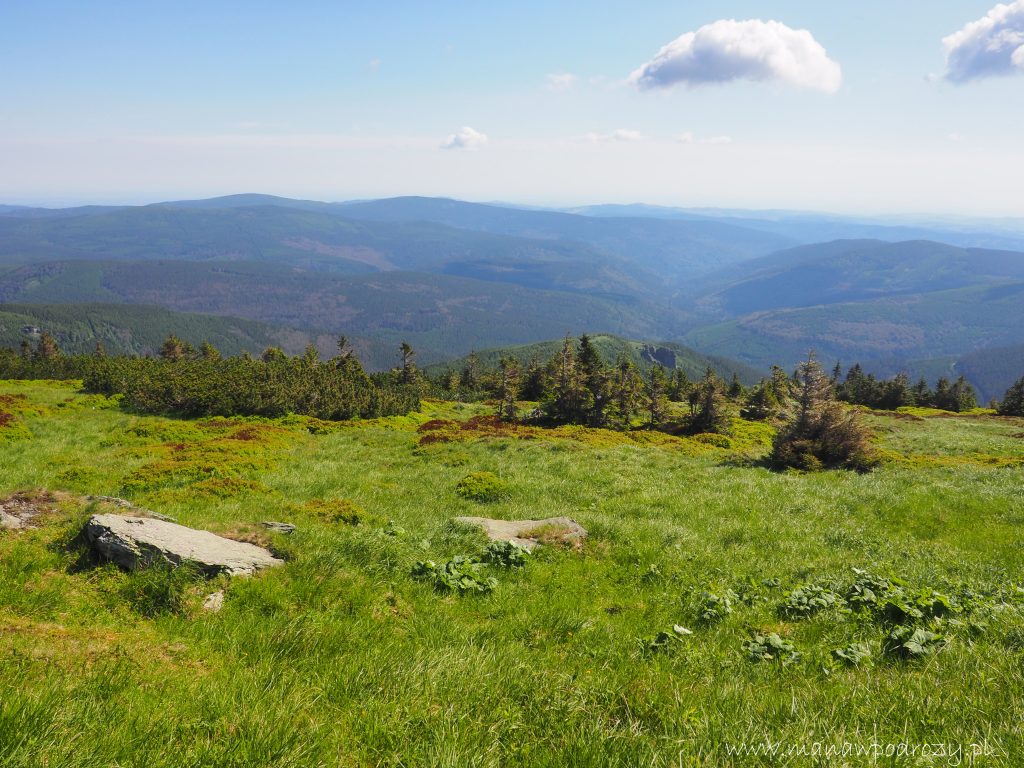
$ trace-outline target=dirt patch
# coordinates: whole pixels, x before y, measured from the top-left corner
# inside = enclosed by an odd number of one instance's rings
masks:
[[[20,491],[0,500],[0,528],[11,530],[20,530],[34,528],[36,522],[39,518],[57,512],[59,503],[67,496],[41,489]]]

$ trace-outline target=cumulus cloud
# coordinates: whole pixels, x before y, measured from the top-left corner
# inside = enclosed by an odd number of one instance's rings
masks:
[[[464,126],[458,131],[448,136],[440,146],[443,149],[452,149],[475,150],[479,149],[488,143],[488,136],[468,126]]]
[[[628,81],[642,90],[670,87],[679,84],[692,86],[730,82],[734,80],[775,81],[829,93],[837,91],[841,83],[841,68],[807,30],[795,30],[777,21],[745,20],[720,20],[683,35],[664,46],[654,57],[632,73]]]
[[[577,75],[570,73],[558,73],[556,74],[550,74],[546,75],[547,85],[548,90],[559,92],[568,91],[574,86],[578,79]]]
[[[1024,73],[1024,0],[1016,0],[1012,3],[996,5],[985,17],[968,24],[962,29],[946,37],[942,40],[946,53],[947,71],[945,77],[948,81],[960,84],[984,77]]]

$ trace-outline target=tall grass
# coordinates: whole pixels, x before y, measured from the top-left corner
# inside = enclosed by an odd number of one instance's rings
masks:
[[[981,765],[1016,765],[1024,751],[1024,627],[1014,590],[1023,580],[1024,469],[975,461],[943,465],[941,457],[1011,455],[1021,425],[987,416],[884,421],[880,445],[895,455],[929,458],[912,464],[892,460],[874,473],[779,474],[747,465],[725,449],[691,451],[669,445],[590,445],[577,440],[486,439],[419,446],[415,419],[381,420],[313,436],[298,422],[241,441],[229,426],[205,426],[76,406],[73,390],[9,384],[49,409],[26,421],[33,438],[0,444],[0,492],[32,487],[67,490],[70,497],[34,531],[0,534],[0,758],[2,766],[635,765],[670,766],[865,764],[729,754],[742,743],[986,743],[1000,753]],[[80,494],[123,494],[128,477],[134,501],[189,524],[232,535],[261,536],[291,555],[286,565],[247,579],[168,583],[169,574],[151,574],[140,603],[138,576],[105,566],[83,568],[69,539],[89,511]],[[804,620],[780,616],[784,591],[807,582],[849,583],[854,566],[901,577],[913,588],[969,589],[1004,604],[981,634],[950,626],[948,647],[920,662],[896,662],[880,656],[881,628],[861,615],[828,609]],[[452,524],[452,517],[474,514],[508,518],[573,517],[592,532],[583,549],[540,548],[521,569],[491,569],[499,585],[487,596],[448,596],[408,576],[415,561],[482,554],[486,543],[477,532]],[[749,662],[740,645],[755,630],[780,633],[803,653],[803,661],[787,667]],[[256,484],[234,495],[200,493],[175,474],[193,472],[195,462]],[[457,493],[459,482],[472,472],[492,472],[505,489],[485,505]],[[699,595],[730,590],[746,597],[719,623],[700,622]],[[678,623],[694,631],[668,653],[645,653],[641,642]],[[346,499],[367,513],[354,525],[325,516],[316,501]],[[830,653],[857,641],[873,649],[873,662],[853,669],[836,663]],[[226,590],[225,608],[215,615],[200,611],[202,597],[220,587]],[[289,520],[299,527],[289,538],[261,531],[263,519]],[[440,404],[428,416],[464,418],[479,411]]]

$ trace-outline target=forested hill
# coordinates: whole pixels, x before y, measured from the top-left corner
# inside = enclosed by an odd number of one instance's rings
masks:
[[[589,338],[607,364],[612,364],[622,352],[641,370],[646,371],[658,363],[670,370],[681,370],[691,379],[701,378],[710,366],[721,378],[730,379],[735,372],[744,384],[753,384],[762,378],[764,372],[743,363],[723,357],[705,355],[682,345],[666,342],[647,342],[606,334],[595,334]],[[562,346],[563,338],[536,343],[483,350],[475,353],[482,368],[496,368],[500,359],[505,356],[512,357],[524,365],[532,360],[546,361],[555,357]],[[461,370],[468,363],[468,357],[428,367],[427,372],[434,374],[444,370]]]
[[[108,353],[145,356],[158,353],[162,343],[170,333],[197,347],[204,341],[210,343],[224,355],[237,355],[247,351],[255,355],[272,346],[281,348],[291,354],[299,354],[308,343],[316,343],[323,353],[332,354],[334,341],[329,335],[271,326],[261,322],[230,317],[175,312],[152,306],[91,303],[68,305],[34,305],[0,304],[0,346],[18,349],[23,340],[35,345],[41,332],[49,332],[56,340],[60,349],[67,354],[90,354],[99,341]]]

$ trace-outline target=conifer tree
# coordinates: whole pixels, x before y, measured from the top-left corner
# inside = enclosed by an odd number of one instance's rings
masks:
[[[499,362],[498,397],[499,402],[498,409],[499,418],[506,421],[514,420],[517,413],[516,401],[519,393],[519,386],[520,368],[519,363],[512,357],[502,357]]]
[[[733,400],[738,400],[743,394],[743,387],[739,379],[738,374],[734,372],[727,393],[728,397]]]
[[[107,353],[106,348],[101,340],[97,340],[95,344],[94,352],[92,357],[99,358],[107,358]]]
[[[730,430],[730,423],[724,397],[721,390],[722,385],[714,371],[710,366],[696,388],[699,398],[697,402],[697,409],[691,421],[691,430],[696,433],[712,433],[727,434]]]
[[[35,353],[35,357],[40,360],[51,360],[59,356],[60,352],[55,339],[48,331],[43,331],[38,342]]]
[[[417,384],[419,380],[419,373],[415,361],[415,352],[412,346],[407,342],[403,341],[400,346],[401,366],[399,378],[402,383],[408,385]]]
[[[199,355],[201,359],[209,361],[216,361],[221,359],[221,354],[214,346],[207,341],[204,341],[201,345],[199,351]]]
[[[561,349],[551,363],[552,386],[549,400],[545,405],[544,409],[548,417],[556,421],[570,423],[581,423],[585,412],[583,408],[586,390],[583,383],[577,360],[574,342],[570,337],[566,337]]]
[[[1005,416],[1009,416],[1024,417],[1024,377],[1021,377],[1007,390],[998,406],[998,414]]]
[[[686,373],[681,368],[675,368],[671,374],[668,392],[668,397],[671,402],[682,402],[686,401],[688,395],[691,390],[692,386]]]
[[[591,426],[600,427],[606,423],[606,411],[610,397],[610,380],[607,370],[599,352],[585,333],[579,340],[578,365],[585,393],[581,405],[586,422]]]
[[[621,428],[628,429],[638,409],[640,396],[643,386],[643,382],[634,364],[624,352],[620,352],[617,358],[614,373],[612,388],[616,420]]]
[[[266,363],[286,360],[288,358],[281,349],[277,347],[267,347],[261,355],[261,360]]]
[[[754,421],[764,421],[774,418],[779,409],[779,403],[774,394],[774,389],[768,381],[762,381],[749,392],[741,409],[740,414],[742,418]]]
[[[461,372],[460,382],[460,386],[463,391],[469,393],[477,391],[480,386],[480,369],[479,357],[475,351],[471,351]]]
[[[875,463],[867,432],[855,410],[845,410],[836,399],[832,384],[811,352],[798,369],[797,389],[788,422],[776,435],[770,461],[779,468],[792,467],[807,470],[844,467],[862,470],[869,469]]]
[[[521,391],[521,397],[526,400],[535,401],[543,400],[548,384],[547,377],[544,367],[535,356],[528,362],[525,373],[523,377]]]
[[[664,367],[659,364],[652,367],[649,374],[647,385],[647,408],[649,416],[649,423],[652,428],[656,428],[662,425],[667,419],[668,409],[667,387],[668,382]]]
[[[174,334],[170,334],[161,346],[160,357],[165,360],[176,361],[184,359],[186,355],[186,348],[185,343]]]

